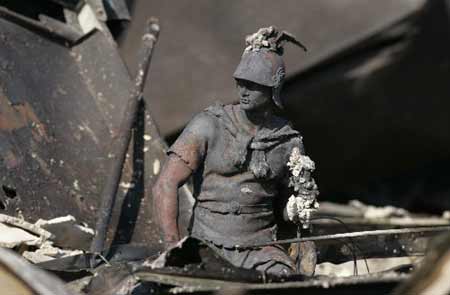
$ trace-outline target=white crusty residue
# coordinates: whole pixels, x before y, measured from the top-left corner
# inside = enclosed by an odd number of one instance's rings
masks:
[[[314,181],[311,177],[311,173],[315,170],[315,164],[307,155],[302,155],[298,147],[294,147],[292,151],[287,165],[291,173],[289,180],[289,187],[292,187],[296,195],[291,195],[286,205],[286,209],[289,220],[298,224],[302,223],[304,227],[308,227],[310,220],[312,214],[317,211],[319,204],[316,199],[318,192]]]
[[[289,161],[287,164],[291,172],[294,177],[299,177],[302,170],[307,170],[314,171],[315,169],[315,164],[308,156],[304,155],[301,154],[299,149],[298,147],[294,147],[292,151],[290,156]]]

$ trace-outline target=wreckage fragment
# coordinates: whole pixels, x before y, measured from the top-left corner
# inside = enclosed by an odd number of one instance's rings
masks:
[[[47,240],[54,237],[51,233],[33,224],[27,222],[22,219],[10,216],[4,214],[0,214],[0,247],[13,248],[21,245],[36,246],[40,246]]]
[[[238,267],[229,262],[224,256],[208,243],[192,237],[185,237],[154,260],[147,260],[136,268],[136,276],[148,278],[162,276],[172,276],[183,275],[199,279],[203,278],[227,281],[241,282],[264,283],[278,281],[283,281],[288,279],[286,276],[273,274],[255,270],[246,269],[242,267]],[[303,280],[306,276],[298,275],[292,275],[290,280]]]
[[[62,0],[47,5],[49,1],[3,1],[0,5],[0,108],[2,112],[0,117],[0,213],[14,215],[20,212],[27,221],[35,222],[39,218],[52,218],[69,214],[93,227],[96,221],[95,213],[99,205],[99,194],[103,186],[106,175],[110,173],[107,168],[113,159],[109,158],[110,148],[108,144],[116,135],[124,109],[123,99],[129,96],[133,83],[109,31],[91,28],[78,36],[72,32],[80,29],[81,22],[89,22],[79,15],[91,5],[86,1],[71,1],[77,5],[67,5],[68,1]],[[145,164],[163,160],[165,146],[150,115],[148,106],[144,97],[140,102],[138,118],[135,123],[133,137],[136,146],[129,148],[122,179],[123,183],[133,183],[134,187],[119,190],[115,207],[111,215],[112,222],[118,231],[110,230],[107,235],[108,243],[144,242],[155,248],[160,248],[157,229],[153,226],[149,207],[144,204],[152,199],[150,191],[144,189],[144,183],[151,183],[154,176],[152,167]],[[146,141],[142,138],[145,133],[150,136]],[[144,147],[152,149],[144,154]],[[140,227],[139,231],[134,231],[135,226]]]
[[[38,225],[29,223],[24,220],[20,218],[15,217],[6,215],[4,214],[0,214],[0,223],[6,224],[17,227],[22,228],[47,240],[54,237],[52,234],[44,229],[40,228]]]
[[[374,258],[360,259],[356,260],[356,265],[354,261],[348,261],[343,263],[337,264],[326,262],[318,264],[315,271],[315,275],[324,275],[332,277],[347,277],[357,275],[364,275],[388,271],[396,269],[406,266],[411,269],[422,261],[422,257],[414,256],[416,257],[401,257],[379,258]],[[355,274],[355,269],[357,270]]]
[[[82,254],[84,250],[88,249],[93,236],[93,230],[89,228],[76,224],[75,218],[70,215],[49,220],[39,220],[34,224],[29,223],[21,219],[1,214],[0,215],[0,247],[15,248],[19,249],[22,256],[31,262],[35,263],[39,263],[55,259]]]
[[[94,235],[94,230],[90,228],[80,225],[76,223],[76,220],[73,216],[69,215],[68,216],[60,217],[48,220],[39,219],[35,224],[41,228],[46,230],[54,235],[53,241],[55,245],[62,248],[73,249],[89,250],[90,244]]]
[[[33,246],[38,246],[42,243],[42,239],[38,236],[31,234],[26,231],[16,227],[10,226],[0,223],[0,247],[13,248],[19,246],[23,244]]]
[[[52,260],[54,259],[77,255],[84,253],[82,250],[67,250],[52,246],[52,243],[48,241],[40,245],[38,249],[34,251],[24,251],[21,255],[29,261],[36,264],[39,263]]]

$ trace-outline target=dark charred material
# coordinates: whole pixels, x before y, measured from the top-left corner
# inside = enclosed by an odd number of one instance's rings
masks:
[[[233,282],[189,277],[178,275],[171,275],[153,274],[149,272],[147,273],[139,273],[140,280],[151,283],[158,283],[162,288],[172,290],[178,294],[217,294],[218,291],[222,294],[232,294],[236,292],[247,294],[271,294],[275,295],[282,294],[290,294],[294,295],[301,294],[323,295],[324,293],[333,295],[354,294],[368,294],[372,295],[383,294],[387,294],[407,278],[405,275],[391,274],[383,274],[361,277],[339,278],[326,278],[306,281],[262,284]]]
[[[96,228],[96,234],[91,246],[92,253],[100,253],[103,249],[110,220],[113,207],[114,207],[117,192],[121,178],[124,163],[131,137],[132,127],[135,121],[138,112],[139,100],[142,99],[144,85],[150,64],[153,49],[159,34],[159,26],[156,20],[149,21],[147,30],[142,39],[143,43],[141,51],[141,60],[135,80],[135,84],[128,101],[118,133],[117,138],[112,145],[113,160],[110,171],[101,196],[102,202],[99,210]]]
[[[152,276],[149,274],[172,275],[182,275],[192,277],[225,281],[256,283],[267,283],[277,281],[285,281],[287,278],[252,270],[234,266],[212,247],[208,246],[208,244],[192,237],[187,237],[175,246],[170,248],[162,255],[150,264],[148,268],[148,263],[144,263],[145,266],[136,266],[134,270],[138,277]],[[304,276],[292,275],[289,280],[303,280]]]
[[[104,0],[105,10],[108,16],[108,20],[122,20],[130,21],[131,18],[130,13],[128,10],[127,3],[125,2],[130,2],[132,1],[118,0],[106,0],[105,2]]]
[[[83,0],[44,0],[47,1],[54,2],[66,8],[73,9],[71,10],[76,10],[80,8],[85,1]]]
[[[123,97],[128,97],[131,84],[128,74],[117,52],[109,43],[102,33],[96,31],[74,47],[67,47],[44,34],[39,34],[44,27],[22,26],[22,22],[18,22],[10,18],[0,18],[1,28],[1,89],[0,102],[2,113],[0,117],[1,156],[0,179],[2,187],[1,197],[5,204],[5,213],[13,215],[20,211],[27,220],[34,221],[43,216],[50,218],[70,214],[90,224],[94,223],[93,212],[97,206],[96,196],[106,171],[108,145],[104,141],[109,142],[112,132],[118,124],[112,119],[123,111],[123,106],[119,103]]]
[[[320,277],[304,279],[304,277],[294,275],[280,279],[272,276],[262,276],[256,272],[251,272],[247,270],[234,267],[221,257],[221,255],[205,244],[189,237],[171,249],[151,264],[151,268],[136,265],[133,269],[133,273],[140,281],[160,285],[159,290],[169,290],[173,292],[202,294],[217,291],[224,292],[239,291],[248,294],[296,294],[303,292],[310,294],[323,294],[325,288],[328,294],[348,294],[348,292],[362,292],[366,294],[374,294],[391,291],[398,283],[404,281],[409,275],[390,272],[357,277],[337,278]]]
[[[86,294],[95,295],[124,294],[142,295],[155,293],[162,288],[157,288],[156,284],[146,284],[138,281],[135,275],[130,270],[131,266],[125,263],[121,264],[117,264],[109,266],[103,265],[95,270],[96,275],[92,277],[87,285],[83,290]]]
[[[116,245],[102,252],[102,258],[97,254],[87,253],[54,259],[36,264],[38,267],[54,273],[65,279],[72,275],[71,281],[76,276],[80,277],[85,276],[88,272],[93,271],[92,265],[100,265],[106,261],[110,264],[127,263],[135,261],[142,261],[146,259],[152,259],[158,257],[158,252],[151,248],[141,245],[124,244],[122,245]]]
[[[87,253],[82,253],[84,254],[70,256],[51,260],[43,262],[36,264],[40,268],[57,273],[62,272],[70,273],[74,273],[88,271],[93,263],[93,259],[97,259],[95,264],[100,263],[101,259],[95,254]]]
[[[317,249],[317,257],[318,263],[329,262],[337,264],[358,259],[378,258],[424,256],[432,240],[443,233],[427,232],[425,233],[405,234],[393,235],[365,236],[357,238],[333,240],[324,240],[315,242]]]

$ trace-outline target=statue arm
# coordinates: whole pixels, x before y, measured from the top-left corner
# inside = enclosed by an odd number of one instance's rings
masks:
[[[153,215],[159,225],[166,248],[179,241],[181,237],[178,228],[178,214],[179,210],[178,201],[178,188],[182,186],[188,179],[203,163],[206,153],[207,146],[214,131],[214,125],[210,117],[202,113],[194,118],[187,126],[179,137],[171,147],[168,152],[168,157],[152,190],[153,196]]]
[[[153,196],[153,215],[160,227],[166,247],[169,247],[181,239],[178,227],[178,188],[184,184],[191,175],[192,171],[180,157],[172,153],[169,156],[152,190]]]

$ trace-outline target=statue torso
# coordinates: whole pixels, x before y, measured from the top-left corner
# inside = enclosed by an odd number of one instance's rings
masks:
[[[208,108],[198,120],[210,121],[203,124],[214,124],[212,135],[208,138],[205,152],[199,166],[194,175],[194,194],[196,198],[196,202],[191,230],[192,235],[226,247],[233,247],[237,245],[244,247],[257,243],[269,241],[275,238],[276,228],[273,211],[278,196],[279,186],[284,184],[286,177],[287,169],[286,164],[293,146],[301,146],[301,138],[298,132],[294,130],[282,119],[272,124],[271,128],[262,129],[253,136],[244,131],[237,115],[239,106],[235,105],[226,106],[215,106]],[[183,137],[171,148],[176,154],[176,149],[182,146]],[[261,165],[267,168],[258,169]]]

